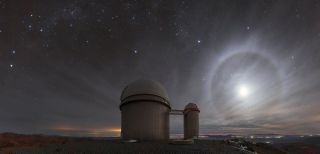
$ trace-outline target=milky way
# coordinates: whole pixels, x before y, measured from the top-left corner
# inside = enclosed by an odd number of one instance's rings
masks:
[[[181,109],[189,102],[196,102],[200,108],[200,134],[242,134],[265,133],[296,134],[320,134],[320,50],[320,1],[313,0],[303,1],[249,0],[239,1],[200,1],[196,0],[184,1],[117,1],[87,1],[83,0],[65,1],[46,1],[34,0],[24,1],[0,0],[0,132],[35,133],[87,136],[103,136],[118,135],[120,124],[119,100],[122,89],[129,83],[137,79],[156,79],[165,86],[170,97],[171,104],[174,109]],[[171,133],[182,133],[182,117],[171,117]],[[239,97],[239,87],[245,85],[246,97]]]

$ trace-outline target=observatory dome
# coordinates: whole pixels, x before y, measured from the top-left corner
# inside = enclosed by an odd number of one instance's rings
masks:
[[[185,112],[192,111],[196,111],[200,112],[199,108],[198,107],[195,103],[190,103],[186,105],[184,111]]]
[[[129,102],[137,101],[142,100],[153,100],[159,102],[161,102],[170,107],[169,98],[167,93],[165,89],[159,82],[152,80],[138,80],[136,81],[135,81],[126,86],[122,92],[121,96],[121,100],[120,109],[121,107],[121,106]]]
[[[121,114],[121,135],[122,139],[128,140],[132,139],[139,140],[169,140],[169,113],[171,109],[169,102],[168,94],[163,86],[159,82],[151,80],[137,80],[126,86],[122,92],[121,97],[121,102],[120,106]]]
[[[190,103],[186,105],[184,111],[183,110],[184,118],[184,138],[187,139],[194,138],[198,138],[199,136],[199,113],[200,111],[197,105],[193,103]]]

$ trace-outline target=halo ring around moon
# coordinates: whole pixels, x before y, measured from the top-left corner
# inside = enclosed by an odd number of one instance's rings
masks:
[[[247,83],[253,82],[252,79],[256,82],[260,81],[260,83],[254,83],[257,84],[263,84],[262,88],[268,86],[275,83],[277,88],[273,89],[273,95],[268,95],[269,91],[264,93],[260,88],[260,94],[256,94],[256,96],[260,96],[263,103],[263,99],[267,100],[271,97],[274,99],[270,99],[271,103],[280,102],[281,98],[282,89],[281,80],[281,75],[276,65],[269,56],[261,52],[245,51],[239,52],[233,52],[223,56],[218,59],[218,62],[213,69],[211,75],[209,87],[210,86],[209,94],[214,105],[219,110],[227,110],[227,107],[231,106],[236,104],[227,104],[233,100],[228,100],[228,97],[232,96],[230,93],[230,84],[237,82],[238,81],[227,81],[232,79],[225,76],[229,75],[229,74],[233,75],[241,73],[241,70],[244,75],[241,77],[241,75],[235,78],[244,78],[244,80],[251,77]],[[254,74],[254,70],[260,74]],[[253,70],[253,72],[250,72],[250,69]],[[225,108],[222,106],[226,106]]]

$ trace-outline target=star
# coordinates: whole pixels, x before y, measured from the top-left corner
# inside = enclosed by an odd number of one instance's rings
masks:
[[[13,68],[14,65],[12,64],[10,64],[10,68]]]
[[[32,27],[31,23],[29,26],[28,24],[29,31],[31,31]]]
[[[14,50],[12,50],[12,54],[15,54],[17,52]]]
[[[201,40],[197,40],[197,43],[200,44],[201,42]]]
[[[136,54],[138,53],[138,50],[135,49],[133,52]]]

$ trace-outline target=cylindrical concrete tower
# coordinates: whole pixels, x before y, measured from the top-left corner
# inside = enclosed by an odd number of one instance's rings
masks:
[[[121,133],[122,139],[126,140],[130,139],[143,140],[165,140],[169,139],[169,113],[171,109],[167,92],[161,84],[155,81],[151,80],[138,80],[125,87],[121,95],[121,102],[120,106],[121,114]]]
[[[184,116],[184,138],[187,139],[191,139],[198,138],[199,134],[199,113],[200,111],[196,104],[192,103],[188,103],[190,104],[187,104],[183,112]]]

